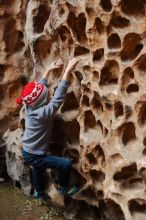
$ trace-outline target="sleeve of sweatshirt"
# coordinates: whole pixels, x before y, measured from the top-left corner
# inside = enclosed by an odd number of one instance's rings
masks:
[[[40,108],[39,109],[39,117],[43,119],[50,119],[56,112],[59,108],[63,102],[65,98],[65,94],[66,95],[69,84],[70,83],[66,80],[61,80],[61,81],[58,86],[54,94],[54,95],[48,104],[43,106]]]
[[[41,78],[38,82],[46,86],[48,85],[47,82],[48,81],[44,78]]]

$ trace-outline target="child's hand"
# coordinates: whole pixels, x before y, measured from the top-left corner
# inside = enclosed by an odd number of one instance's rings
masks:
[[[77,64],[80,60],[80,58],[72,58],[68,63],[67,68],[66,66],[66,71],[69,72],[73,71],[75,68]]]
[[[48,71],[52,71],[59,68],[63,65],[63,63],[61,59],[57,60],[59,61],[55,61],[51,63],[48,69]]]
[[[80,58],[74,58],[69,61],[65,71],[63,75],[63,79],[66,80],[70,81],[68,80],[70,80],[70,77],[71,73],[70,75],[71,71],[73,71],[74,70],[77,64],[80,60]]]
[[[43,75],[43,78],[47,80],[48,78],[48,74],[49,76],[50,72],[59,68],[63,65],[63,63],[61,59],[57,60],[59,61],[52,62],[46,71]]]

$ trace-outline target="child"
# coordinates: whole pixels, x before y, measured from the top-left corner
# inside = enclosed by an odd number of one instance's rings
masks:
[[[61,187],[60,193],[65,193],[72,194],[78,191],[78,187],[73,187],[69,193],[68,188],[69,182],[71,169],[72,165],[71,160],[64,158],[45,154],[48,149],[51,135],[53,118],[54,115],[64,100],[69,84],[70,73],[74,69],[76,65],[79,61],[79,59],[74,58],[70,60],[63,75],[63,77],[57,88],[53,97],[48,103],[48,95],[47,82],[48,74],[52,71],[60,67],[60,62],[52,63],[46,73],[44,73],[43,78],[38,82],[31,82],[27,84],[24,88],[21,93],[21,97],[15,101],[19,104],[24,104],[25,108],[26,115],[25,120],[25,130],[22,141],[22,155],[25,162],[32,167],[33,177],[33,183],[35,190],[35,197],[38,198],[46,199],[48,195],[44,192],[43,177],[43,171],[47,168],[53,168],[58,169],[58,183]]]

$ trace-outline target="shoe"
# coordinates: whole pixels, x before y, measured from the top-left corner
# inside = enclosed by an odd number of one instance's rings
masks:
[[[36,192],[35,190],[34,198],[39,200],[41,204],[42,204],[46,205],[48,202],[50,198],[48,194],[45,192]]]
[[[59,189],[58,188],[58,192],[63,195],[67,195],[68,193],[68,187],[63,187]]]
[[[78,192],[79,190],[80,189],[76,186],[72,186],[68,192],[67,195],[71,196]]]
[[[73,195],[79,191],[79,188],[77,186],[73,186],[71,187],[62,187],[62,188],[58,190],[62,195],[69,195],[69,196]]]

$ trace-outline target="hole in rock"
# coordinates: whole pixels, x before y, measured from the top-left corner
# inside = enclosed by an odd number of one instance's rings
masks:
[[[23,131],[25,131],[25,119],[24,118],[20,120],[20,123],[22,127]]]
[[[146,168],[142,167],[139,172],[140,176],[142,177],[145,182],[146,182]]]
[[[113,179],[116,181],[120,182],[124,180],[126,180],[133,177],[137,176],[137,167],[136,163],[134,163],[128,166],[122,167],[124,168],[120,169],[122,170],[114,174]]]
[[[93,71],[93,82],[98,80],[99,78],[99,73],[97,71]]]
[[[67,20],[68,25],[71,27],[73,32],[75,32],[78,41],[84,43],[87,39],[85,31],[86,29],[86,18],[84,13],[80,13],[77,18],[73,12],[70,12]]]
[[[41,37],[37,39],[34,44],[34,49],[35,53],[39,56],[41,60],[44,60],[49,56],[52,44],[51,40],[45,39],[42,37]]]
[[[138,92],[139,90],[139,86],[136,84],[130,84],[127,88],[126,90],[128,94],[129,93]]]
[[[91,200],[97,200],[97,196],[96,192],[93,188],[89,186],[88,188],[82,191],[82,195],[88,199]]]
[[[65,135],[66,138],[65,138],[68,143],[71,144],[78,144],[79,142],[80,126],[77,120],[75,119],[71,121],[69,121],[64,123],[63,127],[63,131]]]
[[[131,67],[127,67],[123,72],[122,74],[121,83],[121,90],[123,93],[126,89],[127,85],[128,84],[130,80],[134,78],[134,73],[132,68]]]
[[[44,28],[44,26],[49,17],[50,13],[50,8],[47,7],[47,5],[41,5],[31,13],[33,13],[33,28],[35,33],[39,33],[43,32]]]
[[[146,53],[143,54],[137,59],[135,64],[138,68],[139,70],[146,71]]]
[[[65,121],[64,121],[60,118],[59,117],[55,117],[54,120],[53,124],[53,128],[51,140],[49,150],[52,154],[60,156],[62,155],[62,150],[63,152],[64,147],[68,145],[67,140],[67,138],[65,134],[66,129],[64,129],[65,125]]]
[[[146,137],[144,137],[143,141],[143,145],[146,146]]]
[[[10,53],[10,54],[19,50],[24,46],[24,43],[22,42],[23,34],[22,32],[17,30],[16,24],[16,20],[15,19],[10,17],[10,18],[6,20],[6,22],[4,30],[4,38],[6,46],[5,48],[6,52]]]
[[[129,209],[132,215],[136,212],[146,214],[146,206],[145,201],[141,199],[136,199],[138,200],[135,199],[133,199],[128,202]]]
[[[103,34],[105,30],[105,27],[103,23],[99,17],[96,17],[94,25],[95,28],[99,34]]]
[[[100,98],[97,92],[94,91],[94,96],[92,100],[91,99],[91,103],[92,107],[98,111],[98,113],[102,113],[103,111],[103,107],[99,99],[100,99]]]
[[[125,108],[125,119],[128,119],[132,114],[132,110],[131,106],[126,105]]]
[[[104,135],[106,136],[108,133],[108,129],[106,128],[104,128]]]
[[[128,122],[124,124],[123,124],[120,129],[121,131],[122,137],[122,141],[124,145],[125,145],[129,144],[129,142],[134,140],[136,139],[135,128],[135,127],[133,122]]]
[[[87,182],[87,180],[83,177],[85,176],[81,175],[82,174],[75,169],[73,167],[72,169],[76,178],[78,182],[77,185],[78,183],[79,188],[82,188]]]
[[[121,47],[121,42],[120,38],[118,34],[114,33],[115,34],[111,34],[108,38],[108,43],[107,41],[108,44],[108,46],[111,50],[113,48],[117,48]]]
[[[99,146],[101,145],[96,145],[94,149],[94,153],[93,151],[94,155],[94,157],[95,155],[99,163],[99,161],[100,161],[104,168],[105,162],[105,157],[103,149]]]
[[[118,163],[122,162],[123,158],[122,157],[119,153],[117,153],[113,155],[112,154],[111,159],[112,159],[114,163]]]
[[[76,32],[78,41],[82,42],[86,41],[87,38],[85,33],[86,27],[86,18],[84,13],[80,13],[77,18],[76,27]]]
[[[82,73],[78,71],[75,71],[75,74],[78,80],[79,84],[80,86],[81,84],[81,82],[83,78]]]
[[[143,155],[146,155],[146,148],[144,148],[143,151]]]
[[[102,219],[105,220],[117,220],[117,216],[118,216],[118,220],[125,220],[124,214],[119,204],[118,204],[114,201],[110,199],[106,199],[108,200],[101,200],[99,206],[100,210],[102,210]]]
[[[92,179],[93,182],[96,183],[94,182],[98,182],[102,183],[103,182],[105,178],[105,174],[101,171],[100,170],[98,171],[94,169],[90,171],[90,175]]]
[[[3,100],[5,96],[5,92],[3,88],[0,87],[0,101],[2,101]]]
[[[135,177],[137,178],[133,178],[129,179],[129,183],[132,184],[136,183],[141,182],[143,181],[141,177]]]
[[[59,10],[59,14],[60,16],[64,14],[65,12],[64,8],[60,8]]]
[[[93,128],[96,126],[96,120],[94,115],[91,110],[87,110],[86,112],[85,110],[84,117],[85,133],[86,131],[87,133],[88,129]]]
[[[8,88],[9,96],[9,98],[11,98],[15,95],[14,94],[16,95],[16,88],[19,87],[19,81],[15,82],[17,81],[13,82],[12,81]]]
[[[131,60],[135,59],[138,55],[142,49],[143,47],[143,46],[140,42],[141,38],[139,34],[135,33],[129,33],[124,37],[123,44],[123,49],[120,54],[121,58],[122,61]]]
[[[77,149],[72,149],[66,148],[63,155],[68,158],[69,158],[74,162],[72,163],[77,163],[79,161],[80,155]]]
[[[98,190],[97,193],[97,198],[100,200],[104,198],[104,194],[102,190]]]
[[[22,31],[18,31],[20,41],[21,40],[22,40],[24,36]]]
[[[138,118],[139,124],[143,126],[146,125],[146,102],[144,102],[141,106],[139,111]]]
[[[129,78],[133,79],[134,77],[134,73],[132,68],[131,67],[127,67],[123,72],[123,76],[127,79],[124,80],[127,80]]]
[[[145,13],[145,9],[143,4],[142,1],[138,0],[133,0],[135,1],[131,0],[121,0],[120,5],[121,3],[121,7],[124,13],[128,15],[135,16],[135,17],[138,16],[143,16]]]
[[[94,154],[90,152],[90,153],[86,155],[87,158],[89,162],[89,164],[94,165],[98,162],[97,161],[94,155],[92,155]]]
[[[76,17],[74,13],[71,11],[70,12],[68,16],[67,22],[70,27],[74,30],[75,28]]]
[[[110,60],[106,62],[104,67],[102,68],[100,78],[100,85],[104,86],[105,85],[113,84],[117,84],[118,82],[119,69],[119,64],[114,60]]]
[[[113,106],[111,101],[110,100],[106,100],[105,104],[105,108],[110,111],[111,109],[112,111]]]
[[[83,55],[89,53],[90,53],[89,49],[85,48],[86,47],[77,46],[75,49],[74,56],[78,56]]]
[[[6,66],[2,64],[0,64],[0,82],[3,80],[5,76]]]
[[[104,11],[109,12],[110,12],[112,8],[112,4],[111,4],[110,0],[101,0],[100,3],[100,4]]]
[[[90,72],[91,71],[91,67],[89,65],[85,65],[83,68],[84,71],[86,71]]]
[[[14,5],[15,0],[1,0],[0,3],[1,6],[5,6],[4,5],[8,7],[9,6],[10,7],[13,3]]]
[[[110,24],[116,28],[124,28],[130,25],[130,21],[126,18],[122,17],[121,16],[114,13],[111,19]]]
[[[93,8],[92,7],[88,7],[87,5],[86,10],[86,11],[89,17],[90,15],[90,17],[94,16],[95,12]]]
[[[86,202],[82,200],[81,200],[77,206],[78,208],[77,207],[78,211],[76,217],[77,220],[85,220],[85,219],[87,220],[87,215],[88,217],[88,219],[93,220],[99,220],[101,216],[101,212],[100,209],[95,206],[87,204],[87,200]]]
[[[78,110],[79,106],[78,100],[77,99],[74,93],[75,92],[72,92],[67,94],[63,105],[61,109],[62,114],[63,113],[67,111],[76,110]]]
[[[118,101],[114,104],[114,109],[116,119],[117,118],[123,115],[123,106],[122,102]]]
[[[133,190],[143,188],[143,183],[144,183],[142,178],[140,177],[134,177],[136,178],[131,178],[122,182],[121,187],[124,189]]]
[[[66,26],[60,26],[57,30],[59,34],[62,41],[64,42],[68,39],[70,38],[71,40],[71,36],[70,32]]]
[[[104,54],[104,49],[102,48],[98,49],[93,53],[93,60],[94,62],[99,61],[100,61]]]
[[[83,95],[82,99],[81,103],[82,101],[82,105],[89,106],[90,106],[89,101],[89,97],[85,95]]]
[[[26,76],[21,75],[20,77],[20,81],[23,86],[25,86],[28,82],[29,81]]]
[[[103,126],[100,120],[99,121],[98,119],[97,124],[100,128],[103,134]]]

